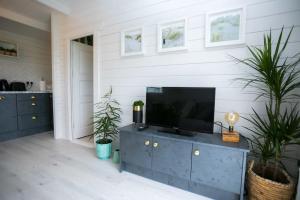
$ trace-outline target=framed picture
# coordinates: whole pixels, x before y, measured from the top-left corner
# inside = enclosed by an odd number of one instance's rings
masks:
[[[158,24],[158,42],[157,40],[158,46],[158,52],[165,52],[182,50],[186,50],[187,48],[187,26],[186,19],[181,19],[179,20],[166,22]]]
[[[206,18],[206,35],[205,40],[206,47],[210,47],[228,45],[232,45],[245,43],[245,16],[246,18],[245,12],[245,8],[236,8],[228,10],[210,13],[207,13]]]
[[[12,43],[4,41],[0,41],[0,55],[4,56],[17,57],[18,57],[18,48],[17,44]]]
[[[143,29],[141,28],[136,28],[132,29],[128,29],[121,32],[121,56],[127,56],[140,55],[144,54],[143,35]]]

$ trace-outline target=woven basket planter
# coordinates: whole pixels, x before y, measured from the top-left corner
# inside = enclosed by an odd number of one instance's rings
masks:
[[[250,165],[248,171],[248,182],[249,200],[291,200],[293,195],[294,189],[294,183],[290,176],[283,170],[281,172],[286,178],[289,182],[286,184],[281,183],[266,179],[256,174],[253,170],[254,165],[254,161],[250,161]]]

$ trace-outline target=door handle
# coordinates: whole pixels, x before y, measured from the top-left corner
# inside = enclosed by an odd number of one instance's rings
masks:
[[[154,148],[157,148],[159,144],[156,142],[154,142],[153,145]]]
[[[149,146],[150,145],[150,141],[148,140],[147,140],[144,142],[145,146]]]
[[[5,100],[5,97],[4,96],[0,96],[0,101]]]
[[[195,156],[199,156],[200,154],[200,152],[197,148],[195,151],[194,149],[194,154]]]

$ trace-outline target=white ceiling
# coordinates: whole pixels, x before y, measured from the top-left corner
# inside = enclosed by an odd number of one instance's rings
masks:
[[[0,10],[5,11],[6,15],[0,12],[0,17],[2,17],[22,23],[22,15],[27,20],[23,19],[25,25],[36,24],[32,26],[36,28],[42,27],[40,28],[44,30],[49,28],[44,27],[50,27],[50,20],[51,12],[56,11],[62,12],[69,15],[73,7],[84,5],[88,2],[85,0],[0,0]]]
[[[1,7],[25,16],[39,21],[45,23],[50,23],[50,16],[52,9],[34,0],[0,0],[0,7]]]

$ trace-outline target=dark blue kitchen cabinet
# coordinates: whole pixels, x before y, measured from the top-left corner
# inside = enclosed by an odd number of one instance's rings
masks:
[[[0,93],[0,141],[2,141],[19,137],[38,133],[52,130],[52,111],[51,100],[52,102],[51,94],[47,93],[21,93],[17,92],[15,93],[11,92],[9,93]]]
[[[0,116],[15,116],[17,115],[16,100],[16,95],[14,94],[0,94]]]
[[[50,111],[50,98],[46,98],[42,100],[41,99],[37,100],[30,100],[18,101],[17,105],[18,113],[19,115],[35,113],[49,113]]]
[[[50,115],[42,113],[35,113],[31,114],[23,115],[18,116],[18,124],[19,130],[24,130],[41,127],[50,126]]]
[[[15,133],[18,129],[17,124],[17,118],[16,99],[16,95],[14,94],[0,94],[0,141],[10,139],[16,137],[17,134]]]
[[[124,170],[164,183],[215,199],[229,200],[236,199],[243,199],[245,174],[246,168],[246,156],[249,151],[247,140],[242,137],[239,143],[224,143],[221,138],[221,134],[197,134],[192,137],[183,136],[160,132],[157,127],[151,127],[143,131],[137,131],[134,125],[130,125],[120,129],[121,164],[120,171]]]

